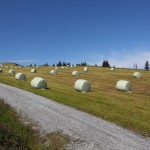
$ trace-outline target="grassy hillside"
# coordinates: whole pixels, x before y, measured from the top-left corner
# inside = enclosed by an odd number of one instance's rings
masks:
[[[0,63],[1,64],[4,66],[10,66],[8,67],[13,66],[21,66],[19,64],[10,62],[4,62]]]
[[[121,69],[117,69],[111,72],[109,68],[89,67],[89,72],[83,72],[83,67],[69,68],[68,66],[64,69],[59,68],[58,72],[59,73],[55,76],[50,75],[50,70],[55,68],[53,67],[41,67],[37,68],[38,72],[34,74],[30,72],[31,68],[29,67],[24,68],[15,68],[15,72],[24,72],[27,76],[27,81],[19,81],[15,80],[14,76],[8,75],[8,69],[4,67],[4,73],[0,74],[0,82],[1,82],[21,88],[32,92],[46,97],[69,106],[73,107],[110,121],[115,123],[125,128],[127,128],[133,131],[141,134],[145,136],[150,136],[150,71],[135,70]],[[89,80],[92,86],[91,91],[87,93],[84,93],[75,91],[73,87],[75,82],[78,79],[84,79]],[[37,76],[42,77],[46,79],[48,84],[48,88],[44,90],[33,89],[30,85],[31,80]],[[132,93],[120,91],[116,90],[115,85],[119,79],[129,80],[132,84]],[[142,78],[140,79],[135,78],[131,75],[136,71],[142,72]],[[79,77],[72,76],[71,73],[75,70],[81,72]]]

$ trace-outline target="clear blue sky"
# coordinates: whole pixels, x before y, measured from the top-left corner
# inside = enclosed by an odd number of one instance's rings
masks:
[[[48,63],[51,65],[58,62],[59,60],[69,62],[73,64],[79,63],[85,61],[90,64],[94,64],[101,65],[103,60],[108,60],[111,66],[115,65],[117,67],[132,67],[135,62],[139,68],[143,68],[146,60],[150,61],[150,0],[0,0],[0,62],[13,61],[23,65],[36,64],[40,65],[41,64]]]

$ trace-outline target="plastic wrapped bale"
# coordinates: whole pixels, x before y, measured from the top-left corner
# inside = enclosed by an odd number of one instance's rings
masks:
[[[74,85],[74,89],[78,91],[87,92],[89,92],[91,88],[91,85],[89,81],[83,79],[80,79],[76,80],[76,81]]]
[[[135,72],[134,71],[133,76],[137,78],[141,78],[141,73],[139,72]]]
[[[114,71],[115,71],[115,68],[112,68],[109,70]]]
[[[31,73],[37,73],[37,70],[35,69],[31,69]]]
[[[42,89],[47,88],[47,81],[44,79],[40,77],[34,77],[36,78],[32,79],[31,84],[31,86],[38,89]]]
[[[15,73],[15,71],[11,69],[10,71],[9,69],[9,74],[12,75],[16,74]]]
[[[23,73],[17,73],[15,77],[15,79],[20,80],[26,80],[26,75]]]
[[[55,70],[51,70],[50,73],[52,75],[56,75],[57,73],[57,71]]]
[[[88,68],[86,67],[84,67],[83,71],[86,72],[88,71]]]
[[[3,73],[3,71],[4,70],[0,69],[0,73]]]
[[[116,85],[116,87],[118,90],[127,91],[131,91],[131,83],[129,81],[123,80],[119,80]]]
[[[79,76],[80,75],[79,71],[73,71],[72,74],[74,76]]]

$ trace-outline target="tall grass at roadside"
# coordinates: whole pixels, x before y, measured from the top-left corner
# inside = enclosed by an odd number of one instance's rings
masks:
[[[43,142],[42,139],[38,138],[40,137],[38,131],[33,130],[30,126],[23,125],[21,121],[19,116],[16,113],[9,105],[5,104],[3,100],[0,100],[0,149],[11,149],[30,150],[52,150],[52,147],[46,147]]]

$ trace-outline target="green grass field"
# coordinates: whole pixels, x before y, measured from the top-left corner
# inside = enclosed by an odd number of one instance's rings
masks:
[[[53,67],[41,67],[37,68],[38,73],[31,73],[30,71],[33,67],[18,68],[14,68],[16,73],[21,72],[25,73],[27,77],[26,81],[21,81],[15,80],[15,77],[8,74],[9,69],[3,68],[4,72],[0,74],[0,82],[30,91],[56,101],[75,108],[81,110],[110,121],[115,123],[134,132],[150,137],[150,71],[139,70],[119,69],[111,72],[109,68],[89,67],[89,72],[83,72],[83,67],[80,66],[75,68],[65,67],[65,69],[58,69],[58,74],[55,76],[50,75],[50,70],[55,68]],[[74,90],[74,84],[77,79],[84,79],[88,80],[91,84],[91,91],[86,93],[78,92]],[[35,77],[42,77],[47,80],[48,88],[44,90],[35,89],[31,87],[30,82]],[[116,90],[115,85],[119,79],[129,80],[132,85],[132,93],[120,91]],[[135,78],[131,75],[136,71],[142,72],[142,78],[140,79]],[[80,76],[76,77],[71,74],[75,70],[80,71]]]

